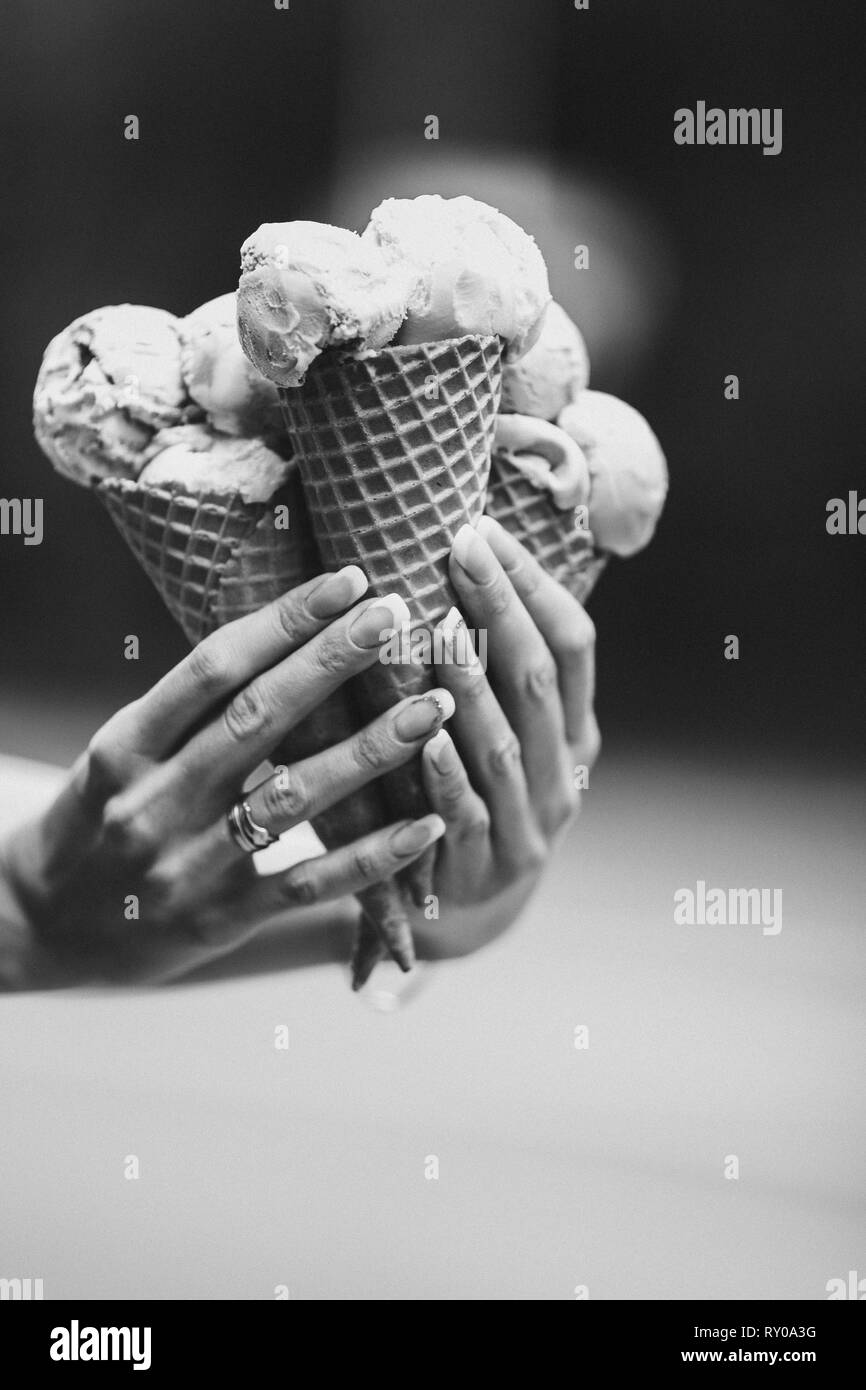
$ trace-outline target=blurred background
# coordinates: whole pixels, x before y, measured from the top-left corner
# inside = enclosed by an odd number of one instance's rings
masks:
[[[5,328],[0,344],[6,425],[0,496],[45,498],[45,542],[0,536],[0,752],[67,762],[112,709],[143,691],[184,652],[184,641],[94,498],[54,476],[32,439],[29,401],[44,345],[77,314],[124,300],[185,312],[236,284],[239,244],[262,221],[312,217],[360,228],[383,196],[467,192],[497,205],[537,236],[558,297],[586,335],[596,387],[624,396],[648,416],[669,457],[671,496],[654,543],[635,560],[611,564],[590,604],[599,630],[599,715],[606,745],[581,817],[519,925],[492,947],[460,963],[421,969],[422,993],[403,1009],[393,981],[359,1002],[335,967],[288,971],[279,929],[173,990],[19,995],[0,1011],[0,1188],[6,1196],[0,1275],[44,1276],[46,1296],[269,1298],[285,1283],[294,1298],[573,1298],[576,1285],[598,1298],[824,1298],[828,1280],[863,1268],[863,793],[864,537],[826,535],[826,500],[865,487],[862,371],[864,201],[855,100],[862,88],[855,5],[763,0],[594,0],[581,12],[568,0],[294,0],[282,11],[269,0],[16,0],[4,13]],[[672,925],[672,893],[696,881],[784,888],[784,932]],[[697,103],[784,109],[783,152],[674,145],[673,111]],[[0,831],[46,800],[57,774],[10,761],[0,766]],[[275,1052],[272,1029],[289,1020],[291,1052]],[[139,1154],[144,1182],[124,1182],[122,1162]],[[442,1183],[423,1178],[429,1153],[442,1157]],[[140,635],[141,660],[122,659],[127,633]],[[723,659],[726,635],[740,636],[740,661]],[[140,140],[122,138],[126,115],[139,116]],[[576,1051],[575,1026],[591,1029],[591,1051]],[[724,1180],[730,1156],[742,1159],[742,1182]],[[739,376],[740,400],[723,399],[727,375]],[[439,117],[440,140],[424,140],[426,116]],[[575,246],[589,247],[589,269],[574,269]]]
[[[648,416],[670,459],[671,496],[655,543],[637,560],[612,564],[591,603],[599,631],[600,715],[609,750],[670,743],[727,757],[789,754],[843,768],[860,755],[864,663],[863,588],[865,538],[826,535],[826,499],[865,487],[862,358],[855,344],[864,319],[863,192],[855,156],[856,6],[701,0],[597,0],[580,12],[567,0],[297,1],[280,11],[269,0],[112,3],[102,0],[12,5],[2,94],[6,193],[6,325],[1,347],[6,420],[0,496],[45,498],[45,541],[38,547],[0,538],[2,610],[1,747],[65,758],[110,709],[143,690],[184,651],[183,640],[93,498],[54,476],[32,439],[29,401],[44,344],[74,316],[104,303],[144,302],[182,313],[236,284],[239,244],[261,221],[309,217],[360,227],[383,196],[467,192],[496,204],[535,234],[549,265],[553,291],[580,324],[591,351],[594,386],[624,396]],[[682,148],[673,142],[673,111],[699,101],[784,108],[784,151],[773,159],[756,148]],[[122,638],[140,635],[141,660],[125,662]],[[724,636],[740,636],[740,661],[723,660]],[[140,140],[123,139],[124,116],[139,116]],[[739,375],[740,401],[723,399],[727,374]],[[423,138],[426,115],[439,116],[439,142]],[[589,246],[589,269],[574,269],[576,245]]]

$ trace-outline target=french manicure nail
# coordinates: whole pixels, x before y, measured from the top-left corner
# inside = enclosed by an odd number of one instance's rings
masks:
[[[442,634],[444,647],[443,655],[447,661],[460,666],[473,666],[477,659],[472,640],[463,618],[456,607],[452,607],[438,626]]]
[[[488,583],[496,577],[497,563],[492,551],[473,526],[467,523],[462,526],[455,537],[452,548],[454,558],[470,579],[477,583]]]
[[[308,597],[307,606],[310,613],[314,618],[324,618],[338,614],[355,602],[363,595],[368,586],[367,578],[358,566],[349,565],[324,579]]]
[[[453,741],[445,728],[439,730],[427,744],[426,749],[436,771],[441,775],[445,776],[456,770],[458,763],[457,753]]]
[[[367,649],[380,645],[392,630],[410,622],[409,610],[402,598],[394,593],[377,600],[371,607],[364,610],[354,621],[349,630],[350,637],[356,645]]]
[[[429,844],[440,838],[445,833],[445,824],[440,816],[433,814],[414,822],[407,823],[393,833],[390,840],[391,849],[399,855],[407,855],[417,853]]]
[[[437,690],[416,699],[399,713],[395,720],[395,729],[400,739],[407,742],[412,741],[431,731],[453,714],[455,706],[453,698],[446,690]]]

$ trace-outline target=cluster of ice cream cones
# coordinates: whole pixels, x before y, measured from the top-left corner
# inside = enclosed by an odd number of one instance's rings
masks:
[[[622,403],[583,412],[587,393],[588,359],[576,328],[550,300],[543,262],[532,240],[500,214],[468,199],[383,203],[363,237],[310,223],[268,224],[245,243],[234,333],[235,296],[225,296],[182,320],[125,306],[79,319],[48,347],[34,400],[38,439],[56,466],[80,482],[91,482],[129,546],[193,645],[221,625],[255,610],[316,573],[357,563],[368,577],[371,595],[400,594],[417,622],[433,629],[455,602],[447,565],[455,533],[488,511],[583,601],[611,552],[627,553],[647,540],[664,497],[664,461],[646,424],[633,411],[623,434]],[[428,665],[380,663],[332,696],[274,751],[274,761],[292,761],[329,747],[402,698],[432,688]],[[433,856],[430,852],[405,872],[405,884],[385,883],[360,895],[363,912],[353,967],[357,986],[386,951],[405,969],[414,962],[409,913],[433,891]],[[394,819],[423,815],[426,805],[417,762],[361,790],[313,821],[326,847],[337,847]],[[129,403],[117,398],[118,365],[103,371],[102,341],[120,354],[127,333],[126,376],[138,380],[137,360],[147,363],[147,388]],[[157,372],[149,346],[157,329],[165,363]],[[634,522],[636,485],[644,524]],[[500,407],[515,418],[503,431]]]

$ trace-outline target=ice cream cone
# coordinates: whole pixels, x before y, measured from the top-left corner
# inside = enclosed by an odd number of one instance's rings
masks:
[[[281,389],[284,415],[295,451],[316,544],[326,569],[357,562],[367,574],[372,594],[398,593],[410,604],[414,622],[430,628],[443,618],[456,599],[448,574],[448,559],[455,534],[464,523],[476,524],[483,513],[495,419],[501,391],[501,343],[497,337],[472,336],[356,353],[329,351],[316,358],[301,386]],[[358,679],[369,715],[379,714],[398,700],[432,688],[431,669],[417,663],[379,664]],[[391,814],[417,816],[427,809],[418,759],[382,781]],[[429,852],[405,872],[417,904],[430,892],[433,856]]]
[[[551,576],[564,586],[582,603],[586,602],[607,562],[607,557],[596,549],[592,532],[577,525],[573,512],[560,510],[552,501],[550,493],[533,485],[522,472],[511,463],[503,451],[495,450],[492,458],[485,512],[525,546]]]
[[[152,486],[115,478],[103,480],[96,489],[118,529],[193,646],[219,626],[254,611],[316,574],[321,568],[304,511],[303,497],[294,470],[286,484],[266,503],[246,503],[239,494],[209,493],[191,495],[178,488]],[[357,731],[361,718],[345,689],[339,689],[284,739],[272,756],[275,762],[290,762],[309,757]],[[336,848],[381,827],[387,820],[379,788],[372,784],[314,818],[314,827],[327,848]],[[399,964],[408,970],[413,962],[411,931],[399,887],[391,880],[359,894],[361,906]],[[276,529],[273,509],[281,504],[289,507],[289,530]]]

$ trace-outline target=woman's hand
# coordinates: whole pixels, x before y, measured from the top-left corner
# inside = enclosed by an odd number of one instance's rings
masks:
[[[404,623],[409,614],[400,598],[367,601],[352,608],[368,586],[361,570],[351,567],[298,587],[271,605],[210,635],[143,697],[121,710],[97,733],[51,809],[4,847],[6,879],[25,912],[0,958],[7,984],[21,988],[99,980],[165,981],[232,949],[266,922],[278,920],[291,932],[291,908],[345,896],[389,876],[414,859],[445,830],[437,814],[386,828],[337,851],[310,859],[283,873],[261,876],[230,834],[225,812],[240,797],[244,784],[286,733],[345,680],[376,662],[384,631]],[[452,712],[451,697],[441,690],[431,697],[403,701],[352,739],[274,774],[246,796],[254,821],[276,836],[414,756]]]
[[[511,923],[531,892],[559,837],[580,806],[580,787],[598,755],[601,739],[593,710],[595,629],[583,607],[555,582],[515,539],[488,517],[476,529],[465,527],[456,539],[451,559],[451,577],[464,611],[445,620],[445,660],[437,668],[437,680],[453,694],[456,704],[451,736],[443,729],[425,746],[422,761],[430,804],[444,819],[447,829],[438,851],[436,882],[438,921],[417,912],[414,925],[421,952],[431,958],[465,954],[489,942]],[[487,629],[487,675],[463,632],[454,629],[461,616],[474,631]]]

